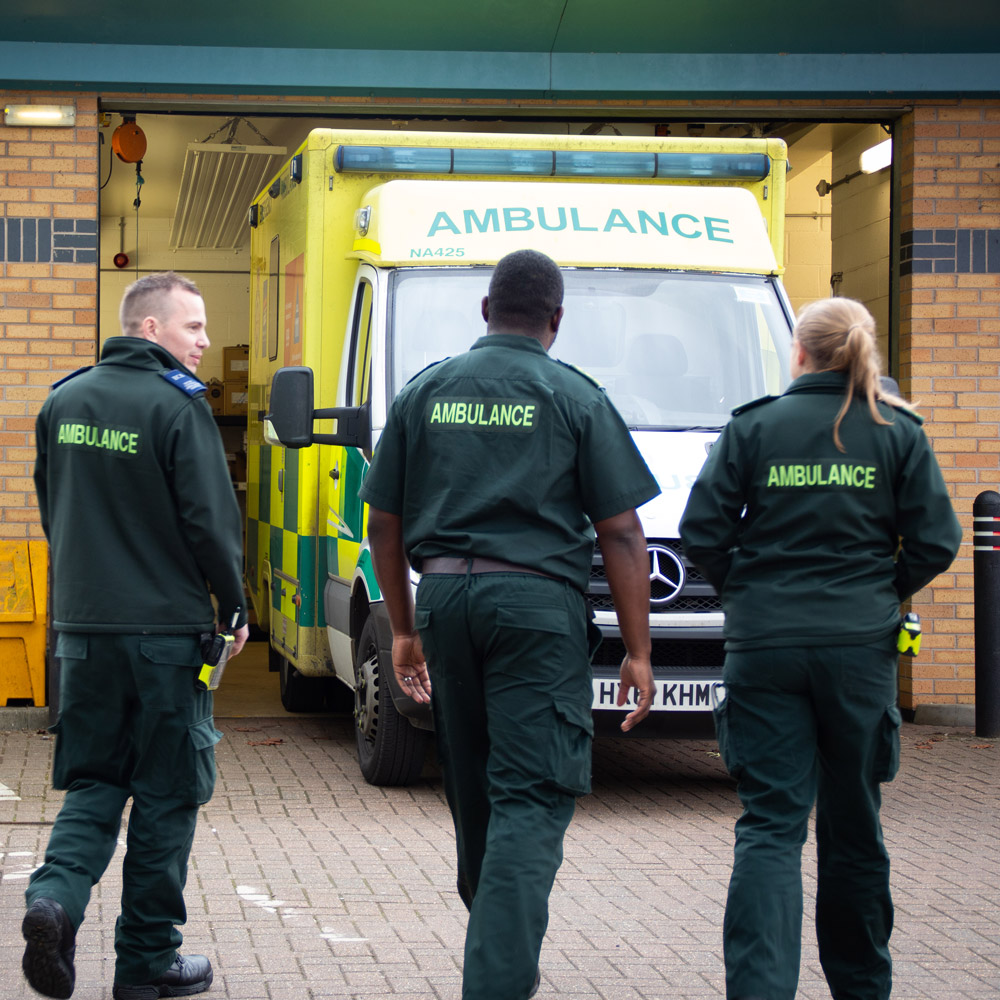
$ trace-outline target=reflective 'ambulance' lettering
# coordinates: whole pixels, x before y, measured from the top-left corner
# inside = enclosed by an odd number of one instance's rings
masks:
[[[877,487],[877,466],[842,463],[830,460],[811,464],[771,464],[768,470],[766,487],[772,489],[822,488],[855,489],[871,490]]]
[[[470,428],[493,431],[506,431],[529,432],[534,430],[537,425],[538,415],[537,403],[530,400],[508,399],[486,399],[434,397],[427,403],[426,422],[429,427],[437,429]]]
[[[62,445],[77,446],[123,454],[136,455],[139,451],[139,436],[138,432],[120,428],[115,428],[86,423],[64,421],[59,424],[57,435],[57,443]]]
[[[456,212],[454,218],[445,211],[436,212],[427,234],[428,238],[443,233],[453,236],[507,232],[526,232],[538,228],[546,231],[601,232],[625,231],[632,234],[668,236],[672,234],[687,239],[701,239],[732,244],[729,219],[706,216],[702,218],[683,212],[672,215],[662,211],[653,213],[641,209],[629,212],[615,207],[596,215],[580,207],[545,207],[508,206],[479,209],[464,208],[460,220]]]

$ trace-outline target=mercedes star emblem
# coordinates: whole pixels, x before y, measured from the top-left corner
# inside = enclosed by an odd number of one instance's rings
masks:
[[[650,569],[651,604],[656,605],[665,605],[674,600],[682,590],[686,575],[682,561],[673,550],[664,545],[649,545]]]

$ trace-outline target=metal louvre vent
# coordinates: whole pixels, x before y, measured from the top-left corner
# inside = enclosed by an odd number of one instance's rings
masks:
[[[188,144],[183,166],[180,186],[169,238],[170,249],[236,249],[248,243],[247,210],[253,200],[285,160],[285,148],[271,145],[261,146],[204,142]]]
[[[668,613],[716,612],[722,610],[721,602],[714,590],[699,571],[684,555],[680,539],[647,539],[647,545],[651,548],[668,549],[676,555],[684,567],[685,577],[683,585],[679,592],[671,599],[664,584],[658,579],[651,580],[651,613]],[[612,611],[614,607],[600,549],[598,544],[595,548],[587,597],[594,611]],[[653,569],[651,554],[650,559],[651,573]]]

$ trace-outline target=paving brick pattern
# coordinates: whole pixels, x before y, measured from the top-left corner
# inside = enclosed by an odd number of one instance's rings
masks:
[[[195,841],[188,886],[187,950],[209,954],[217,975],[209,996],[221,1000],[319,1000],[389,996],[401,1000],[458,999],[465,913],[454,889],[453,836],[438,774],[432,761],[416,787],[380,790],[365,785],[358,772],[348,718],[219,719],[218,782],[215,798],[204,808]],[[539,998],[654,1000],[724,997],[720,932],[738,803],[711,742],[600,739],[594,747],[594,794],[581,801],[567,839],[565,859],[553,893]],[[960,731],[906,725],[901,775],[885,790],[884,825],[894,862],[892,879],[897,911],[894,996],[906,1000],[984,1000],[1000,995],[1000,853],[997,839],[1000,744]],[[20,974],[22,895],[28,874],[39,862],[62,795],[48,787],[52,742],[42,731],[0,732],[0,810],[0,997],[7,1000],[35,997]],[[108,999],[113,976],[112,942],[120,884],[117,856],[94,896],[78,938],[76,1000]],[[828,998],[810,927],[806,928],[799,998]],[[809,842],[803,871],[807,897],[814,892],[813,842]]]

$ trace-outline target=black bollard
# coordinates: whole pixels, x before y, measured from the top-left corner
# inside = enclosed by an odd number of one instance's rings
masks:
[[[977,496],[973,506],[975,652],[975,732],[977,736],[990,738],[1000,736],[1000,493],[985,490]]]

